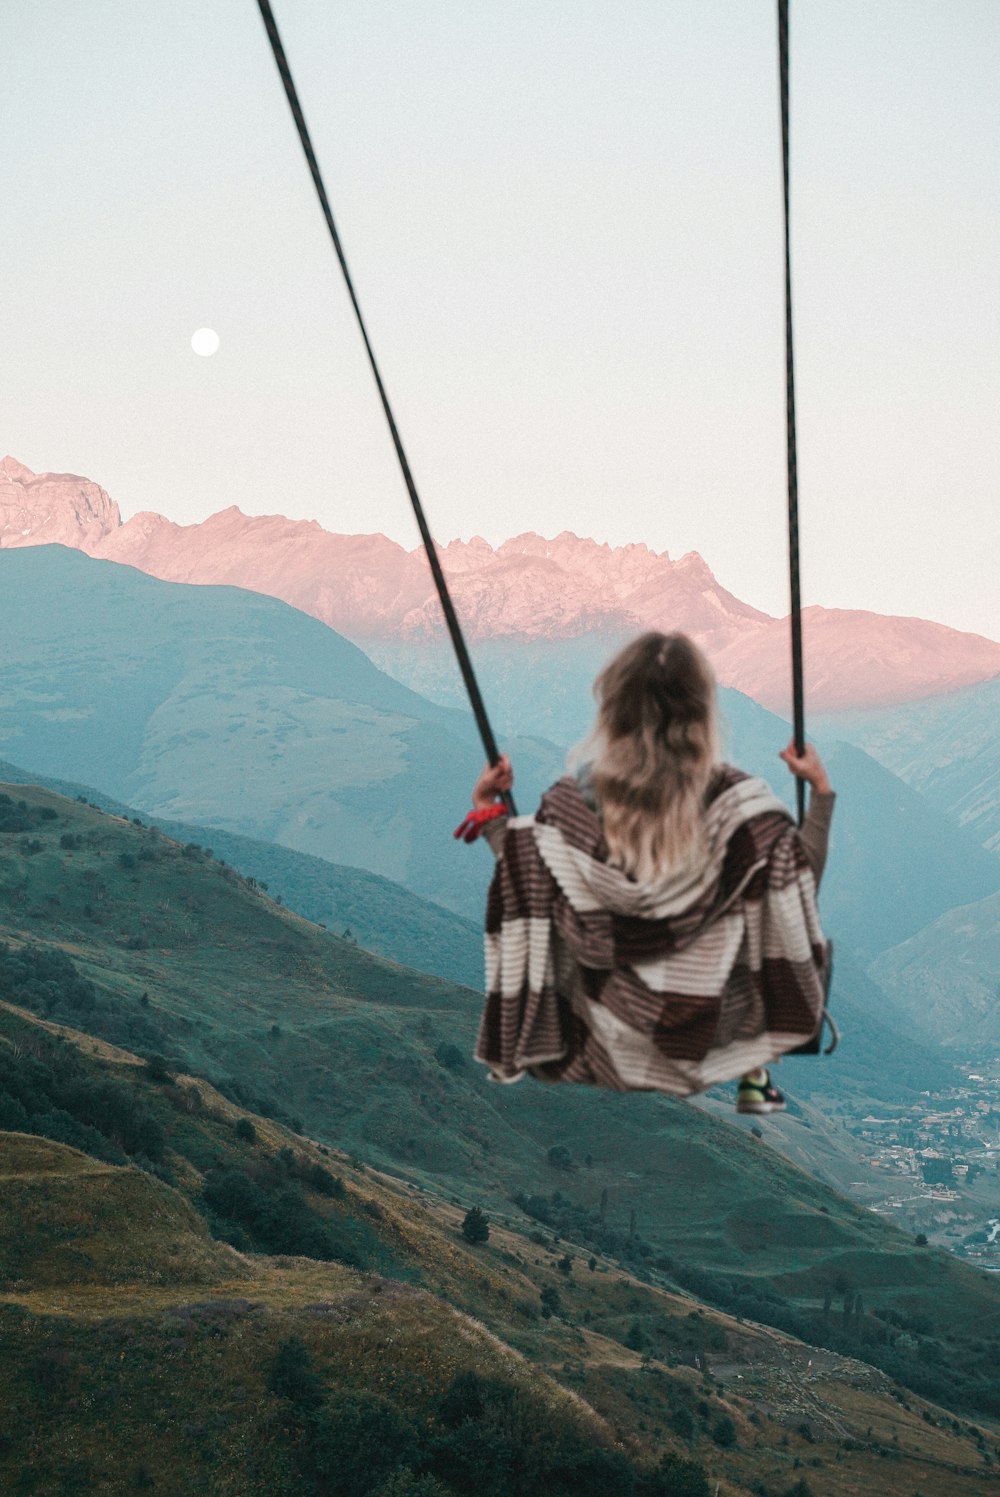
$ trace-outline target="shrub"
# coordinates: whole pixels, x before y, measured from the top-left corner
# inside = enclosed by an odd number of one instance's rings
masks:
[[[312,1163],[299,1173],[299,1178],[310,1188],[320,1194],[330,1198],[344,1198],[345,1191],[342,1180],[334,1175],[323,1166],[317,1163]]]
[[[800,1479],[784,1491],[781,1497],[814,1497],[813,1490],[804,1477]]]
[[[307,1410],[318,1408],[324,1397],[324,1388],[321,1380],[314,1370],[312,1355],[300,1338],[291,1337],[281,1343],[268,1369],[266,1381],[267,1390],[276,1396],[285,1398],[297,1408]]]
[[[711,1430],[712,1439],[720,1448],[729,1449],[737,1444],[737,1435],[735,1423],[729,1415],[721,1414],[714,1423]]]
[[[246,1118],[240,1118],[236,1123],[234,1128],[235,1136],[242,1141],[252,1143],[256,1142],[257,1135],[256,1130],[252,1122]]]
[[[416,1474],[406,1466],[390,1476],[378,1489],[374,1497],[451,1497],[450,1491],[432,1476]]]
[[[615,1497],[632,1497],[636,1490],[635,1472],[625,1455],[595,1445],[592,1436],[534,1397],[501,1380],[467,1372],[457,1375],[438,1403],[435,1434],[424,1463],[452,1492],[488,1497]]]
[[[418,1459],[418,1442],[415,1427],[388,1399],[369,1392],[339,1392],[327,1400],[314,1415],[307,1430],[303,1451],[304,1463],[309,1473],[321,1483],[321,1490],[335,1491],[338,1497],[365,1497],[403,1467],[412,1467]]]
[[[672,1410],[668,1418],[668,1423],[671,1429],[683,1439],[689,1442],[694,1439],[696,1431],[696,1423],[693,1415],[687,1407],[681,1406]]]
[[[669,1453],[664,1455],[656,1468],[652,1471],[641,1475],[636,1486],[636,1497],[710,1497],[710,1489],[704,1468],[695,1462]]]
[[[488,1219],[483,1211],[478,1207],[473,1207],[466,1213],[461,1229],[463,1238],[468,1242],[474,1244],[482,1244],[488,1241],[490,1232]]]
[[[647,1343],[640,1323],[637,1318],[631,1324],[624,1338],[623,1344],[630,1349],[640,1353]]]
[[[274,1254],[298,1255],[324,1261],[337,1261],[361,1267],[357,1251],[337,1224],[326,1221],[311,1208],[299,1188],[287,1178],[278,1182],[255,1179],[243,1169],[213,1168],[207,1176],[202,1194],[210,1225],[216,1236],[243,1250],[247,1248]]]

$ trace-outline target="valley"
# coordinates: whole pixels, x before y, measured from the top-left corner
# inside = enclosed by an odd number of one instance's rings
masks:
[[[1000,1272],[1000,1243],[993,1227],[1000,1204],[1000,1055],[983,1054],[974,1060],[957,1061],[955,1085],[929,1094],[918,1103],[877,1108],[863,1116],[840,1107],[834,1112],[859,1145],[862,1154],[880,1179],[852,1182],[851,1197],[984,1269]]]

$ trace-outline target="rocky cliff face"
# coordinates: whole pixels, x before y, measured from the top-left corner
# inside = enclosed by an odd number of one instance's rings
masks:
[[[99,486],[74,475],[36,475],[9,457],[0,466],[0,547],[60,542],[170,581],[233,585],[282,599],[376,653],[401,642],[437,646],[445,633],[423,551],[408,551],[382,535],[333,535],[314,522],[293,521],[281,516],[247,516],[233,506],[196,525],[180,526],[155,513],[139,513],[123,524],[117,506]],[[473,641],[503,641],[511,647],[583,639],[613,642],[638,629],[685,630],[713,657],[720,679],[780,713],[788,710],[788,627],[728,593],[696,552],[674,560],[641,544],[613,548],[566,532],[550,540],[528,532],[494,548],[478,537],[441,548],[458,614]],[[810,608],[805,615],[807,694],[811,710],[837,711],[902,703],[967,686],[1000,674],[1000,644],[917,619],[889,618],[867,612]]]
[[[91,552],[122,525],[119,507],[101,487],[78,475],[49,473],[37,475],[8,455],[0,461],[0,548],[60,543]]]

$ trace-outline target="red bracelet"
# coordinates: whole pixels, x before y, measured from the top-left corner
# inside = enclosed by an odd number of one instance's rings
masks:
[[[502,803],[497,803],[491,806],[470,811],[462,822],[455,830],[453,835],[457,839],[461,839],[468,843],[474,842],[480,835],[486,823],[499,817],[508,815],[508,808]]]

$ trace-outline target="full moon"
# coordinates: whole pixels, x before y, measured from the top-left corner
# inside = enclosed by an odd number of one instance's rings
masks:
[[[194,332],[191,339],[191,347],[196,354],[205,357],[215,354],[221,344],[218,334],[210,328],[202,328]]]

